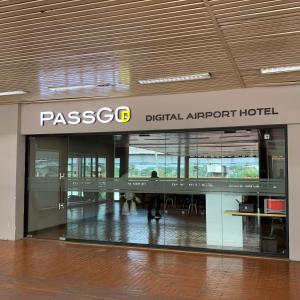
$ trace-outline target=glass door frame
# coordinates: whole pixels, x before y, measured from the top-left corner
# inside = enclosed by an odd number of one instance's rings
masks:
[[[64,188],[65,183],[63,179],[67,178],[68,172],[68,166],[67,162],[68,154],[68,135],[33,135],[26,137],[26,142],[25,175],[25,184],[24,197],[25,201],[24,206],[24,237],[34,237],[29,229],[30,207],[29,209],[30,201],[30,190],[29,186],[30,182],[30,176],[36,178],[36,173],[35,169],[31,171],[31,168],[35,167],[35,162],[30,161],[31,156],[32,152],[30,148],[30,141],[36,138],[40,138],[40,137],[53,139],[57,139],[58,143],[59,143],[63,146],[58,149],[59,156],[58,161],[58,174],[52,179],[59,179],[58,185],[57,194],[58,192],[57,211],[61,210],[65,213],[64,219],[67,220],[67,199],[66,192]],[[48,239],[66,240],[66,227],[63,234],[57,234],[56,239],[52,236]],[[51,150],[51,148],[46,148],[42,150]],[[34,160],[36,157],[34,153]],[[39,232],[39,229],[35,231]],[[67,222],[64,224],[67,225]],[[47,237],[44,238],[47,239]]]
[[[279,125],[243,126],[230,127],[210,128],[177,129],[165,130],[151,130],[120,132],[110,132],[88,133],[77,133],[62,135],[67,137],[71,135],[92,134],[111,135],[115,134],[154,133],[190,132],[195,131],[201,132],[202,131],[234,130],[252,129],[275,128],[283,128],[285,135],[285,178],[286,200],[286,247],[287,251],[286,251],[285,255],[268,254],[259,252],[255,253],[251,252],[245,252],[233,250],[218,250],[207,248],[193,248],[177,246],[171,246],[143,245],[136,245],[148,248],[163,248],[168,249],[186,250],[194,252],[200,252],[225,253],[263,257],[276,257],[285,258],[289,257],[289,204],[288,197],[289,199],[288,178],[288,139],[287,124],[277,124]],[[26,143],[27,143],[26,152],[26,171],[25,182],[26,186],[25,193],[25,216],[24,220],[25,224],[24,231],[24,236],[26,236],[28,225],[27,227],[28,217],[28,203],[27,192],[28,184],[27,180],[28,172],[28,154],[29,150],[28,145],[29,144],[28,139],[32,136],[27,136]],[[77,240],[73,240],[76,241],[93,243],[106,244],[112,244],[129,246],[133,246],[136,244],[129,243],[102,241],[95,241]],[[47,136],[54,136],[54,134],[50,134]]]

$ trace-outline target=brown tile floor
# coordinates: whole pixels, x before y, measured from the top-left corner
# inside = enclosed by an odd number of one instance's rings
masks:
[[[101,299],[204,299],[247,299],[251,300],[262,299],[291,299],[300,300],[300,262],[290,262],[282,260],[261,259],[233,256],[226,256],[210,254],[185,253],[166,251],[112,247],[93,245],[82,245],[56,241],[34,240],[25,240],[16,242],[0,241],[0,299],[6,300],[17,299],[39,300],[50,299],[92,300]]]

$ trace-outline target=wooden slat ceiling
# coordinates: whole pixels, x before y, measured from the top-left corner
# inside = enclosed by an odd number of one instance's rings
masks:
[[[19,96],[1,96],[0,102],[26,102],[81,99],[86,98],[117,97],[206,91],[280,84],[294,84],[300,82],[300,72],[272,75],[261,75],[258,69],[265,67],[300,65],[300,1],[284,0],[103,0],[37,0],[33,1],[13,0],[0,0],[0,92],[23,89],[29,93]],[[186,75],[210,71],[212,79],[208,80],[150,85],[140,85],[136,80],[159,78],[169,76]],[[70,86],[85,84],[111,84],[112,86],[64,92],[52,92],[47,87]]]

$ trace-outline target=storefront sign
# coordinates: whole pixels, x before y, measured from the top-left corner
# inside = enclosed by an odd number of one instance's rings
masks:
[[[278,114],[274,107],[264,107],[262,108],[255,108],[241,109],[237,110],[237,109],[217,111],[195,112],[190,112],[184,115],[180,113],[175,113],[157,114],[153,115],[147,114],[145,117],[146,122],[160,121],[185,120],[212,119],[228,118],[245,117],[261,116],[274,115]]]
[[[50,102],[21,105],[21,131],[22,135],[33,134],[55,134],[78,133],[122,132],[166,130],[235,127],[258,125],[288,124],[300,122],[299,112],[300,106],[299,96],[300,92],[300,87],[270,88],[257,88],[210,92],[133,97],[109,99],[98,99],[78,101],[65,101],[52,103]]]
[[[109,123],[115,120],[116,122],[121,123],[128,123],[131,117],[131,112],[129,106],[119,106],[114,110],[108,107],[103,107],[97,111],[87,110],[82,112],[78,111],[72,111],[66,114],[67,113],[60,112],[56,113],[52,111],[44,111],[40,113],[40,126],[44,126],[46,122],[47,122],[54,126],[59,124],[64,125],[77,125],[81,123],[88,124],[93,124],[99,122],[104,124]]]

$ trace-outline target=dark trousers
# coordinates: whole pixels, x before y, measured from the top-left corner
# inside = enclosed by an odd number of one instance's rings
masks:
[[[151,215],[152,211],[153,207],[154,208],[156,213],[158,213],[160,209],[161,203],[160,195],[158,194],[152,194],[152,196],[151,194],[149,198],[148,209],[148,215]]]

